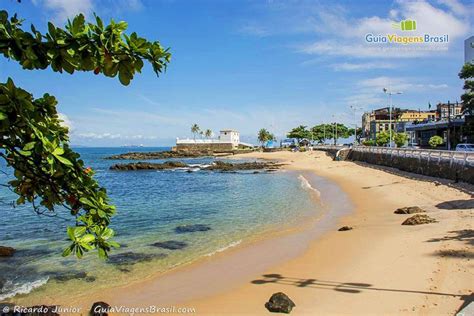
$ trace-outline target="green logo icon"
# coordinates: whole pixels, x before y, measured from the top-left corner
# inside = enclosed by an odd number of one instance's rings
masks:
[[[416,30],[416,21],[414,20],[404,20],[398,23],[392,23],[393,28],[400,29],[403,31],[412,31]]]

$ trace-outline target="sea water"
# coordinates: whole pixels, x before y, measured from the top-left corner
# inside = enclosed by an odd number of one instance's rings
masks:
[[[108,169],[112,164],[130,162],[125,160],[105,160],[107,156],[132,151],[147,151],[170,150],[167,148],[76,148],[87,165],[94,169],[100,185],[106,187],[113,204],[117,206],[117,214],[113,217],[111,226],[116,232],[116,239],[123,247],[113,251],[108,261],[100,260],[95,252],[89,253],[81,260],[74,257],[62,258],[60,253],[68,244],[65,227],[74,223],[67,211],[59,209],[54,217],[34,214],[31,205],[11,206],[16,196],[5,188],[0,188],[0,245],[13,247],[18,249],[12,258],[0,258],[0,301],[22,303],[34,302],[41,298],[52,297],[73,298],[97,289],[123,285],[149,277],[199,259],[209,257],[245,242],[273,232],[277,232],[293,226],[304,218],[318,213],[318,207],[310,196],[314,193],[307,179],[296,173],[285,171],[255,174],[251,172],[223,173],[200,170],[200,166],[211,164],[215,158],[169,159],[182,161],[193,165],[192,172],[180,169],[161,171],[114,171]],[[175,227],[190,224],[200,224],[208,226],[211,230],[189,233],[177,233]],[[153,246],[155,242],[178,241],[182,249],[166,249]],[[0,183],[6,183],[11,176],[0,175]],[[0,168],[7,170],[3,163]]]

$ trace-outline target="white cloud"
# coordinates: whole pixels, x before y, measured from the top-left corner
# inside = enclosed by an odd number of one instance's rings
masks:
[[[379,43],[373,44],[365,42],[365,35],[369,33],[376,35],[395,34],[402,34],[392,25],[403,19],[412,19],[417,21],[417,30],[409,33],[409,35],[421,35],[428,34],[435,36],[448,35],[450,43],[468,34],[471,27],[467,8],[453,0],[441,0],[447,9],[434,6],[424,1],[401,1],[396,1],[396,8],[389,11],[387,17],[381,16],[374,16],[355,19],[348,17],[344,10],[320,9],[314,18],[317,22],[314,31],[322,38],[315,42],[302,45],[298,51],[308,54],[326,56],[343,56],[361,58],[407,58],[438,55],[449,49],[449,44],[434,43],[429,45],[425,43],[405,46]]]
[[[239,32],[243,34],[256,36],[259,37],[265,37],[270,35],[269,31],[265,28],[262,26],[252,23],[247,23],[246,25],[242,26],[239,30]]]
[[[448,88],[448,84],[439,84],[425,83],[416,78],[402,78],[381,76],[377,77],[363,80],[359,82],[359,86],[367,91],[382,91],[383,88],[388,88],[394,91],[399,91],[403,92],[410,91],[417,91],[424,90],[424,91]]]
[[[141,0],[32,0],[33,4],[44,9],[44,10],[52,15],[51,19],[58,24],[63,24],[64,22],[80,13],[84,14],[87,18],[91,18],[93,11],[99,11],[99,13],[114,13],[126,11],[140,11],[144,6]]]
[[[62,120],[62,124],[63,126],[68,128],[70,132],[73,130],[73,124],[72,122],[66,114],[62,113],[58,113],[59,119]]]
[[[33,2],[35,5],[44,7],[47,11],[51,11],[54,16],[53,18],[55,22],[59,23],[63,23],[69,18],[71,18],[80,13],[82,13],[87,16],[91,14],[93,10],[93,4],[92,0],[34,0]]]
[[[331,67],[336,71],[361,71],[377,69],[393,69],[397,67],[396,65],[392,63],[381,62],[377,62],[355,63],[349,63],[345,62],[347,63],[340,63],[332,64]]]

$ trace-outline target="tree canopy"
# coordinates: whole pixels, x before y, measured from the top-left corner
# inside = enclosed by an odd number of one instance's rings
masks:
[[[469,112],[472,116],[474,113],[474,63],[466,63],[463,67],[459,74],[460,79],[464,79],[465,80],[463,88],[465,89],[465,93],[461,97],[463,104],[463,110]]]
[[[288,134],[287,132],[287,137],[291,138],[295,138],[299,140],[302,139],[306,138],[310,139],[311,137],[311,133],[307,128],[307,126],[301,125],[297,127],[292,129]]]
[[[9,188],[18,195],[17,204],[31,203],[37,213],[57,213],[56,206],[64,206],[75,219],[75,226],[67,227],[67,234],[72,243],[62,252],[64,256],[74,253],[80,258],[86,252],[97,248],[99,256],[106,257],[111,248],[120,246],[112,240],[115,231],[108,227],[115,212],[115,207],[111,205],[105,188],[100,187],[94,177],[94,170],[86,167],[78,154],[71,149],[69,143],[68,129],[63,126],[56,108],[57,100],[47,93],[38,99],[20,87],[17,87],[10,77],[6,83],[0,83],[0,157],[6,161],[7,166],[14,169],[14,179],[3,185]],[[42,35],[32,24],[30,33],[21,29],[22,21],[15,15],[9,19],[7,11],[0,11],[0,53],[8,58],[19,62],[25,70],[44,69],[49,67],[56,72],[93,71],[96,75],[101,73],[109,77],[118,76],[122,85],[128,85],[136,72],[141,72],[144,59],[152,64],[153,69],[157,75],[164,70],[171,56],[168,50],[163,48],[158,41],[150,42],[133,33],[129,36],[123,33],[127,27],[127,22],[112,22],[105,27],[100,17],[96,17],[96,24],[86,23],[82,14],[75,17],[64,30],[48,23],[48,33]]]
[[[260,129],[257,136],[258,140],[261,144],[262,148],[266,142],[270,141],[275,140],[275,136],[266,129],[265,128],[261,128],[263,129]]]

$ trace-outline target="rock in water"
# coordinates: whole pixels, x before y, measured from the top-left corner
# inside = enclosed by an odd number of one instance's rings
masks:
[[[295,306],[296,306],[294,302],[285,294],[281,292],[277,292],[279,293],[274,293],[269,300],[265,305],[265,306],[270,312],[281,313],[290,313]]]
[[[10,257],[14,255],[15,249],[11,247],[0,246],[0,257]]]
[[[421,214],[417,214],[405,220],[402,224],[403,225],[416,225],[432,223],[438,222],[433,218],[432,218],[427,215]]]
[[[188,245],[186,242],[171,240],[168,241],[160,242],[153,243],[152,246],[165,249],[172,250],[177,250],[182,249],[188,246]]]
[[[339,227],[338,231],[346,231],[354,229],[353,228],[349,226],[344,226],[340,228]]]
[[[108,316],[108,310],[110,309],[110,305],[104,302],[100,301],[99,302],[95,302],[92,306],[90,311],[90,315],[95,316]]]
[[[421,213],[425,213],[426,211],[417,206],[413,206],[409,207],[405,207],[397,209],[394,213],[397,214],[410,214]]]
[[[178,233],[187,233],[196,232],[207,231],[211,229],[209,226],[201,224],[197,224],[193,225],[184,225],[178,226],[175,228],[175,232]]]

